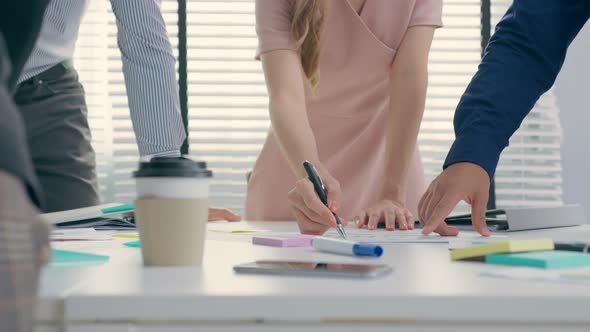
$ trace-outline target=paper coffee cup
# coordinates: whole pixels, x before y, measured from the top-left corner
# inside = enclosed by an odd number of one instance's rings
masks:
[[[155,158],[148,162],[141,162],[138,170],[134,173],[137,191],[137,199],[135,203],[135,216],[140,238],[144,264],[150,266],[198,266],[202,264],[209,204],[209,187],[212,174],[204,162],[197,162],[184,158]]]

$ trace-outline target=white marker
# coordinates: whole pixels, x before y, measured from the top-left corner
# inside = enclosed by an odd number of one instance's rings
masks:
[[[332,253],[346,255],[359,256],[380,257],[384,251],[381,246],[372,244],[360,243],[339,239],[324,237],[315,237],[312,241],[312,247],[319,251]]]

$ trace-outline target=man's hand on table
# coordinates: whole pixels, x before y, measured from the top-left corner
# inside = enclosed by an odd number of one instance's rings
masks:
[[[489,194],[490,179],[488,173],[481,167],[472,163],[457,163],[448,167],[432,182],[420,201],[418,210],[421,223],[423,223],[423,234],[429,234],[433,231],[443,236],[453,236],[457,235],[459,231],[456,227],[448,226],[444,220],[452,211],[458,203],[463,200],[472,206],[472,220],[475,230],[484,236],[489,236],[490,232],[486,225],[486,219],[485,215]]]

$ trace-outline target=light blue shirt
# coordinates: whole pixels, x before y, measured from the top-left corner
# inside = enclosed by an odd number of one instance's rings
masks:
[[[141,156],[164,155],[180,155],[180,147],[186,137],[180,111],[178,91],[175,70],[175,60],[160,8],[160,0],[110,0],[116,19],[118,31],[117,38],[122,57],[123,68],[132,122]],[[88,0],[52,0],[46,11],[40,36],[19,80],[20,83],[64,61],[72,60],[82,17],[88,4]]]

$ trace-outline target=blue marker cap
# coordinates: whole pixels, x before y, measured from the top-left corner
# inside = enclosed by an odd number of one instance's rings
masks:
[[[382,247],[378,245],[376,245],[360,243],[361,244],[354,244],[353,247],[353,253],[358,256],[380,257],[382,255],[383,251]]]

